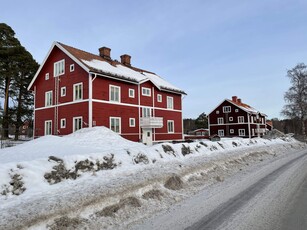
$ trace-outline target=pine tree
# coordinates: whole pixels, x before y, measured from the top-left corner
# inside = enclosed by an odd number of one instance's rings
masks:
[[[8,138],[8,134],[9,124],[14,120],[15,125],[19,127],[23,116],[29,112],[27,108],[32,104],[29,92],[26,92],[26,88],[31,80],[38,66],[31,56],[15,37],[15,33],[11,27],[4,23],[0,23],[0,84],[2,96],[4,98],[3,119],[2,124],[3,132],[2,134],[4,138]],[[9,102],[10,102],[9,98],[13,98],[14,107],[10,109]]]

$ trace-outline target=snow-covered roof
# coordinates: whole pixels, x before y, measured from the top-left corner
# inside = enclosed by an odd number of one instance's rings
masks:
[[[50,54],[52,49],[56,46],[60,49],[82,67],[85,71],[95,73],[97,74],[110,76],[120,80],[126,80],[134,82],[138,84],[142,83],[149,80],[159,89],[162,90],[176,92],[174,93],[186,94],[183,90],[171,84],[159,76],[151,72],[134,67],[125,65],[115,60],[107,59],[102,57],[70,46],[57,42],[55,42],[49,52],[42,65],[42,67],[47,58]],[[31,83],[28,89],[30,89],[34,82],[37,76],[41,69],[40,68]]]

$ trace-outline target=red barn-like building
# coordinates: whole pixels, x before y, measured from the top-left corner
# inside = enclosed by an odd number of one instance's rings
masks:
[[[222,137],[234,137],[238,136],[243,137],[259,137],[263,136],[266,132],[266,115],[258,111],[252,107],[242,102],[243,101],[236,96],[233,96],[231,100],[226,99],[221,103],[208,115],[208,119],[210,135],[218,135]]]
[[[121,62],[111,59],[109,48],[103,47],[99,49],[99,55],[92,54],[55,41],[28,88],[35,94],[34,137],[46,135],[66,135],[84,127],[105,126],[118,133],[125,138],[134,141],[141,141],[151,146],[153,142],[183,139],[182,110],[182,97],[186,92],[174,86],[152,72],[133,67],[130,62],[131,57],[126,54],[121,56]]]

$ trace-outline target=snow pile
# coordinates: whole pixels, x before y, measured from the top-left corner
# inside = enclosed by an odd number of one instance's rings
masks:
[[[99,214],[92,214],[97,212],[103,215],[109,211],[117,212],[118,205],[122,207],[133,207],[137,202],[131,198],[123,201],[123,194],[128,194],[127,189],[132,191],[146,187],[143,193],[145,201],[149,197],[158,197],[157,200],[167,197],[167,192],[161,192],[156,184],[160,184],[164,189],[168,187],[182,189],[181,179],[172,174],[180,174],[184,180],[198,182],[197,178],[214,171],[214,180],[222,182],[225,177],[218,172],[223,172],[228,169],[243,167],[249,159],[258,161],[268,156],[274,156],[273,147],[291,148],[300,143],[291,138],[266,140],[260,139],[225,138],[218,142],[213,142],[206,140],[189,143],[163,143],[149,147],[139,143],[132,142],[122,138],[117,134],[104,127],[97,127],[83,129],[64,137],[46,136],[15,147],[0,150],[0,214],[0,223],[6,228],[17,228],[22,225],[33,224],[43,219],[55,217],[58,213],[67,212],[78,209],[83,210],[93,202],[97,203],[99,199],[104,203],[105,211],[99,212],[94,208],[89,211],[95,220]],[[62,217],[63,222],[70,220]],[[17,214],[12,217],[11,212]],[[213,160],[219,162],[213,164]],[[170,181],[166,181],[170,178],[174,178]],[[196,171],[201,169],[201,173]]]

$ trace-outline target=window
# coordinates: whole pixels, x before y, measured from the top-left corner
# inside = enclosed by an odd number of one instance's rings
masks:
[[[120,122],[121,124],[120,120],[122,120],[118,117],[110,117],[110,129],[115,132],[118,133],[122,132],[121,131]]]
[[[158,102],[162,102],[162,95],[161,94],[157,94],[157,100]]]
[[[223,109],[223,113],[230,113],[231,111],[231,106],[224,106]]]
[[[238,123],[244,123],[244,116],[238,116]]]
[[[142,95],[147,96],[151,96],[151,89],[150,88],[142,87]]]
[[[74,64],[71,64],[70,67],[70,72],[73,72],[74,70]]]
[[[237,109],[235,109],[236,114],[238,112],[240,111]]]
[[[135,127],[135,118],[129,118],[129,126],[131,127]]]
[[[219,111],[217,109],[216,114],[219,114]]]
[[[167,123],[168,133],[174,133],[174,121],[172,120],[168,120]]]
[[[60,124],[61,129],[62,128],[66,128],[66,119],[64,118],[62,120],[61,118]]]
[[[73,88],[74,88],[73,100],[75,101],[76,100],[82,100],[83,96],[83,92],[82,92],[83,90],[82,83],[76,83],[78,84],[74,84]]]
[[[245,136],[245,129],[239,129],[239,136]]]
[[[229,121],[233,121],[233,117],[229,117]]]
[[[129,89],[129,96],[130,98],[134,98],[135,97],[135,93],[134,89]]]
[[[234,133],[234,129],[230,129],[230,134],[233,134]]]
[[[52,91],[49,91],[45,92],[45,106],[51,106],[52,104]]]
[[[148,107],[143,107],[142,110],[142,117],[151,117],[152,115],[152,108]]]
[[[49,80],[49,73],[46,73],[45,76],[45,80]]]
[[[223,137],[224,135],[224,130],[218,130],[218,136]]]
[[[173,109],[173,97],[171,97],[167,96],[167,109]]]
[[[65,61],[64,59],[60,61],[54,63],[54,77],[56,77],[64,74],[65,72]]]
[[[47,135],[52,135],[52,121],[51,120],[47,120],[46,122],[45,120],[45,130],[44,134]]]
[[[66,87],[61,87],[61,97],[66,96]]]
[[[82,122],[83,124],[82,119],[82,117],[74,117],[73,120],[73,132],[74,132],[82,128]]]
[[[116,86],[110,85],[109,89],[110,91],[109,90],[110,94],[109,97],[110,99],[108,100],[115,102],[120,102],[120,87]]]
[[[217,118],[218,125],[219,124],[224,124],[224,120],[221,116],[220,118]]]

